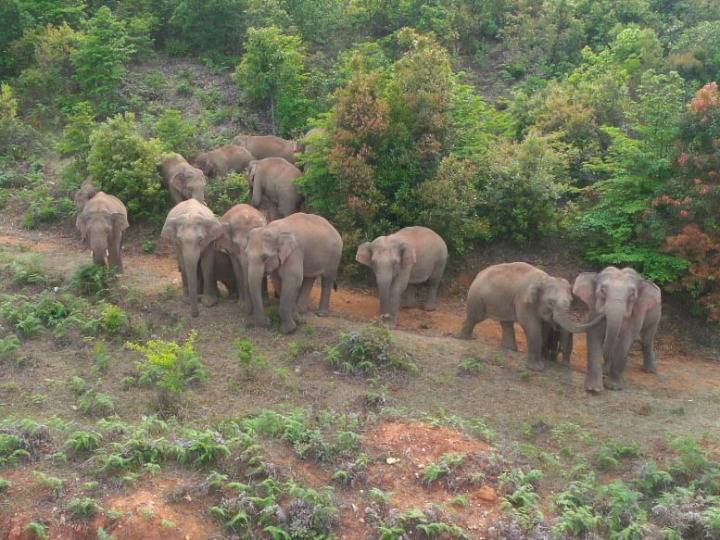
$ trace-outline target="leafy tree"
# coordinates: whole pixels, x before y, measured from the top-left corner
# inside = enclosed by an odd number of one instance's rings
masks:
[[[129,215],[136,219],[144,219],[157,220],[162,218],[167,207],[168,197],[166,189],[162,186],[157,167],[161,159],[161,143],[154,139],[146,140],[138,132],[134,115],[130,113],[115,116],[98,126],[90,136],[90,149],[88,157],[88,172],[98,181],[100,189],[120,198],[128,208]]]
[[[157,121],[155,127],[157,134],[163,145],[164,150],[169,151],[177,152],[183,155],[188,155],[193,153],[193,146],[192,144],[196,128],[194,124],[184,119],[181,111],[174,109],[166,109],[160,116]]]
[[[304,94],[304,83],[307,78],[305,67],[305,49],[299,37],[285,34],[279,28],[272,26],[264,28],[249,28],[245,47],[246,51],[235,73],[235,79],[239,86],[244,90],[251,102],[269,109],[273,132],[287,135],[304,126],[310,113],[311,102]]]
[[[125,64],[129,61],[134,51],[129,42],[125,23],[115,18],[109,8],[104,6],[87,22],[84,34],[80,36],[76,49],[71,56],[76,71],[75,78],[79,85],[84,96],[94,101],[99,111],[110,112],[117,97],[118,88],[126,72]]]
[[[245,31],[244,16],[245,4],[243,0],[179,0],[172,13],[169,23],[171,34],[178,44],[183,45],[188,52],[193,51],[197,52],[214,50],[227,53],[239,52]]]

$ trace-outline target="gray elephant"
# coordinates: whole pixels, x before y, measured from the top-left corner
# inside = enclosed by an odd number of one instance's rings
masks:
[[[198,296],[202,290],[204,306],[216,305],[218,297],[216,284],[213,280],[214,272],[214,257],[215,253],[214,242],[224,233],[224,226],[208,207],[193,198],[178,204],[169,212],[161,233],[162,237],[173,242],[178,263],[182,277],[184,294],[189,298],[192,316],[196,317],[199,313],[197,302]],[[198,284],[198,263],[200,266],[203,283],[202,289]]]
[[[323,316],[328,315],[331,290],[334,286],[342,252],[343,243],[339,233],[329,222],[320,216],[302,213],[297,213],[250,231],[246,252],[248,260],[248,281],[254,319],[257,324],[265,326],[270,322],[264,312],[261,291],[262,277],[272,273],[279,279],[281,287],[280,306],[281,332],[286,333],[294,332],[299,312],[306,308],[311,289],[317,277],[321,278],[322,289],[318,315]]]
[[[249,162],[248,182],[252,195],[252,205],[264,211],[269,221],[288,216],[297,211],[303,199],[295,182],[303,174],[296,166],[282,158],[272,157]]]
[[[391,235],[379,237],[372,241],[361,244],[356,253],[356,261],[373,269],[376,279],[380,301],[380,315],[388,317],[391,323],[397,322],[402,297],[404,307],[415,307],[416,286],[424,283],[428,284],[428,294],[424,307],[427,311],[435,309],[438,288],[446,266],[448,255],[447,247],[444,241],[437,233],[426,227],[415,226],[405,228]]]
[[[224,146],[210,151],[199,154],[194,161],[195,165],[208,177],[224,177],[230,172],[242,172],[246,171],[251,161],[256,159],[245,147],[233,144]]]
[[[87,241],[92,251],[94,264],[115,267],[119,272],[123,272],[122,256],[121,251],[124,232],[129,226],[126,207],[118,198],[100,191],[84,203],[81,211],[76,218],[76,226],[80,232],[83,241]]]
[[[295,163],[295,152],[299,151],[298,145],[295,141],[284,139],[273,135],[261,136],[238,135],[233,139],[233,143],[239,145],[243,146],[258,160],[271,157],[279,157],[284,159],[293,164]]]
[[[75,195],[74,200],[78,214],[82,211],[86,203],[99,192],[99,190],[90,176],[83,181]]]
[[[635,340],[641,340],[644,361],[643,366],[644,370],[655,374],[657,370],[654,340],[661,316],[661,293],[658,287],[630,268],[619,269],[615,267],[609,267],[598,273],[586,272],[579,275],[574,282],[573,293],[589,307],[593,315],[600,314],[605,315],[605,323],[590,330],[587,334],[587,372],[585,386],[589,392],[600,392],[605,387],[612,390],[618,390],[624,387],[623,375],[627,361],[628,351]],[[607,380],[603,386],[603,371],[607,376]]]
[[[217,291],[219,297],[219,292],[217,288],[217,283],[222,283],[228,291],[229,298],[237,298],[239,293],[238,285],[231,260],[230,255],[220,249],[214,249],[213,274],[211,280],[214,286],[212,291]],[[204,294],[204,279],[200,265],[198,265],[198,294]]]
[[[461,338],[470,339],[475,326],[487,318],[499,321],[502,329],[502,346],[511,350],[517,350],[514,323],[518,322],[524,330],[528,345],[527,368],[538,371],[546,368],[545,360],[553,359],[553,351],[558,348],[554,343],[563,332],[572,333],[584,332],[599,325],[605,316],[599,315],[587,324],[578,324],[571,320],[569,312],[573,298],[570,283],[562,278],[553,277],[532,265],[522,262],[496,264],[479,272],[469,288],[466,309],[466,318],[460,334]],[[564,354],[569,362],[569,345],[565,336]]]
[[[216,242],[216,246],[225,250],[228,254],[238,288],[238,299],[246,313],[251,313],[251,308],[247,280],[247,257],[245,252],[248,242],[250,230],[265,226],[267,221],[262,213],[252,206],[245,204],[237,204],[228,210],[220,219],[226,229],[223,234]]]
[[[180,154],[174,153],[166,157],[162,162],[159,169],[165,185],[169,189],[173,203],[177,204],[181,202],[192,198],[204,203],[204,191],[206,184],[206,179],[203,171],[190,165]]]

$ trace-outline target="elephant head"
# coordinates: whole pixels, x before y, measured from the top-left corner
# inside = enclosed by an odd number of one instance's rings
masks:
[[[215,170],[211,161],[208,151],[200,154],[195,158],[194,163],[195,167],[201,170],[205,176],[209,177],[215,175]]]
[[[91,178],[87,178],[81,185],[75,195],[74,200],[78,213],[81,213],[86,203],[96,195],[99,191]]]
[[[380,301],[380,315],[397,313],[400,305],[394,305],[399,302],[399,296],[407,287],[412,269],[417,260],[415,249],[412,245],[401,240],[393,240],[386,236],[377,237],[373,242],[366,242],[360,245],[356,253],[356,261],[373,269],[376,279]]]
[[[160,235],[166,239],[173,241],[187,284],[192,316],[198,316],[197,298],[198,294],[198,264],[202,255],[226,230],[226,224],[221,223],[217,218],[187,213],[172,217],[168,217]]]
[[[573,298],[570,282],[564,279],[545,275],[540,276],[531,283],[525,292],[524,302],[535,307],[537,313],[542,320],[556,328],[572,333],[580,333],[585,332],[601,323],[605,316],[601,313],[588,323],[577,323],[570,318],[569,313]]]
[[[619,269],[615,267],[609,267],[598,273],[586,272],[581,274],[576,278],[573,289],[574,294],[596,313],[606,315],[606,327],[603,345],[603,357],[612,365],[625,357],[628,352],[621,347],[621,335],[628,331],[629,321],[632,316],[643,320],[646,312],[658,306],[660,302],[660,293],[658,287],[651,282],[644,279],[634,270],[630,268]]]
[[[267,227],[260,227],[251,230],[245,252],[247,257],[248,273],[248,284],[255,321],[262,325],[267,325],[268,321],[264,313],[262,298],[262,280],[264,276],[278,270],[281,266],[292,262],[291,257],[295,254],[300,252],[298,243],[295,237],[291,232],[275,230]],[[295,257],[295,262],[300,265],[298,271],[302,277],[302,257]]]
[[[204,174],[202,170],[192,167],[186,166],[170,178],[169,185],[179,192],[186,199],[195,199],[202,203],[205,203],[204,190],[207,182]]]
[[[120,212],[112,213],[99,211],[97,212],[84,212],[77,216],[76,225],[80,232],[83,241],[87,241],[91,249],[94,263],[98,265],[106,265],[108,261],[109,247],[109,239],[115,234],[120,234],[129,226],[126,215]]]

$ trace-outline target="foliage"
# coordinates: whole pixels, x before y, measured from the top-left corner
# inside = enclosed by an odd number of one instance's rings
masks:
[[[250,340],[246,339],[237,338],[233,343],[237,359],[242,369],[243,378],[247,379],[251,379],[256,375],[258,371],[267,367],[267,360],[256,352],[254,344]]]
[[[99,125],[90,136],[90,149],[88,157],[88,172],[98,181],[100,189],[121,199],[127,207],[130,216],[136,219],[159,219],[164,213],[168,198],[167,191],[163,188],[157,168],[161,159],[161,145],[156,139],[145,140],[138,132],[133,113],[127,113],[114,117]]]
[[[377,376],[381,370],[417,372],[418,368],[410,359],[407,353],[395,350],[392,344],[389,331],[379,323],[371,323],[359,331],[352,331],[341,334],[337,344],[328,348],[326,354],[328,363],[334,368],[338,368],[349,374],[360,374],[371,377]]]
[[[188,155],[192,154],[193,145],[196,128],[191,122],[185,119],[180,111],[176,109],[165,109],[159,117],[155,125],[155,130],[159,138],[163,145],[164,150],[170,152],[176,152],[182,155]]]
[[[76,291],[84,296],[99,298],[105,298],[112,292],[112,288],[117,280],[117,272],[113,267],[90,264],[81,266],[76,270],[71,279],[71,284]]]

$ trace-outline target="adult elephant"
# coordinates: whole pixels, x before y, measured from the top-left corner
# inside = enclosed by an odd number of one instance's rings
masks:
[[[118,198],[100,191],[96,193],[84,203],[81,210],[76,219],[76,226],[80,232],[83,241],[87,241],[91,249],[94,263],[98,265],[108,266],[116,268],[119,272],[123,272],[122,256],[121,251],[124,232],[129,226],[126,207]]]
[[[438,234],[426,227],[415,226],[402,229],[394,234],[379,237],[372,241],[361,244],[356,253],[356,261],[373,269],[376,279],[380,301],[380,316],[389,316],[390,322],[395,323],[398,317],[402,296],[404,307],[414,307],[416,303],[416,287],[426,282],[428,286],[428,294],[424,307],[427,311],[435,309],[438,288],[447,262],[448,252],[445,242]]]
[[[593,315],[600,314],[605,315],[605,323],[589,330],[587,334],[587,372],[585,386],[589,392],[600,392],[605,387],[612,390],[618,390],[624,387],[623,377],[629,349],[635,340],[640,339],[644,357],[643,367],[646,372],[656,373],[657,369],[654,340],[661,315],[661,293],[658,287],[630,268],[607,267],[600,273],[585,272],[580,274],[574,282],[573,293],[589,307]],[[607,374],[607,381],[603,385],[603,373]]]
[[[488,318],[501,322],[503,347],[517,351],[514,327],[515,322],[519,323],[526,335],[528,346],[527,367],[538,372],[546,368],[546,360],[551,358],[550,352],[554,346],[551,341],[555,332],[580,333],[597,327],[605,316],[599,315],[587,324],[576,324],[569,316],[569,310],[573,299],[570,284],[567,280],[551,276],[532,265],[522,262],[495,264],[478,273],[468,291],[465,322],[460,334],[461,338],[470,339],[476,324]],[[569,349],[565,354],[569,358]],[[567,333],[565,340],[567,348]]]
[[[194,161],[195,165],[208,177],[224,177],[230,172],[242,172],[246,171],[249,165],[255,158],[245,147],[238,145],[232,144],[199,154]]]
[[[328,315],[331,290],[335,284],[343,243],[339,233],[329,222],[320,216],[302,213],[297,213],[250,231],[246,252],[248,260],[248,281],[254,319],[257,324],[264,326],[269,324],[262,302],[262,280],[265,275],[273,274],[279,279],[281,287],[280,306],[281,332],[288,333],[295,331],[298,318],[298,306],[306,306],[313,285],[317,277],[321,278],[322,289],[318,315],[323,316]]]
[[[293,164],[295,163],[295,152],[299,151],[298,144],[294,141],[281,138],[273,135],[259,136],[238,135],[233,139],[233,143],[243,146],[258,160],[273,157],[279,157],[284,159]]]
[[[184,293],[189,299],[192,317],[196,317],[199,313],[197,301],[200,290],[198,283],[198,265],[199,263],[203,282],[203,304],[208,307],[216,304],[218,299],[217,287],[213,280],[214,272],[214,261],[215,249],[213,243],[224,233],[224,226],[207,206],[194,199],[189,199],[178,204],[169,212],[161,233],[162,237],[173,242],[178,263],[181,273]]]
[[[177,153],[173,153],[165,157],[160,166],[159,169],[165,185],[169,189],[173,203],[177,204],[189,199],[195,199],[201,203],[205,203],[204,192],[206,184],[206,179],[203,171],[189,164],[184,157]]]
[[[216,243],[217,247],[227,251],[238,288],[238,300],[246,313],[250,313],[252,309],[248,290],[247,271],[247,256],[245,252],[248,242],[249,234],[252,229],[265,226],[267,221],[263,214],[255,208],[246,204],[237,204],[228,210],[220,219],[226,230]]]
[[[268,222],[279,218],[288,216],[297,211],[303,199],[295,182],[303,174],[297,167],[283,158],[273,157],[249,162],[248,182],[252,195],[252,205],[267,212]]]

